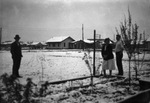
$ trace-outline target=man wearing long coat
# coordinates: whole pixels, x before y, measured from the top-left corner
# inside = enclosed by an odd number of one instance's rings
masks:
[[[19,35],[17,35],[14,37],[15,41],[11,44],[11,48],[10,53],[11,51],[13,61],[12,74],[14,77],[21,77],[19,74],[19,70],[21,62],[21,58],[23,57],[22,54],[21,46],[19,41],[20,39]]]

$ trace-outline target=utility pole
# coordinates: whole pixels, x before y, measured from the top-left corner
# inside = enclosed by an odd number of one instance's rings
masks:
[[[83,40],[82,48],[84,52],[84,25],[82,23],[82,42]]]
[[[93,51],[94,49],[93,54],[93,74],[95,77],[95,44],[96,34],[96,30],[94,30],[94,42]]]

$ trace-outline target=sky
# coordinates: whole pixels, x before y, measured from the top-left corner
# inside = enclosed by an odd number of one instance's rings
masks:
[[[116,33],[115,27],[119,28],[120,23],[126,18],[128,17],[128,6],[131,13],[133,23],[137,23],[139,26],[139,33],[145,32],[147,38],[150,33],[150,0],[0,0],[0,27],[2,27],[2,41],[7,41],[9,40],[13,41],[16,34],[20,35],[22,41],[45,41],[52,37],[57,36],[70,36],[76,40],[82,39],[82,23],[84,26],[84,38],[86,39],[93,38],[94,30],[96,30],[97,37],[101,36],[102,39],[108,37],[114,40],[114,36]]]

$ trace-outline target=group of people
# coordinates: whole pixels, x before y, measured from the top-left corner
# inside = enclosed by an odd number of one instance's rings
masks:
[[[112,46],[110,45],[110,41],[114,44],[115,44],[116,61],[116,62],[118,69],[118,75],[123,75],[123,68],[122,64],[123,50],[124,48],[121,40],[121,36],[120,35],[116,35],[116,39],[117,41],[116,43],[111,40],[108,38],[107,37],[104,41],[104,44],[102,48],[102,52],[101,52],[103,59],[102,69],[105,76],[106,76],[106,70],[109,70],[110,71],[110,75],[112,75],[112,70],[116,69],[115,68],[115,64],[113,52]],[[15,41],[11,44],[11,49],[10,51],[12,55],[13,62],[12,75],[14,77],[21,78],[21,76],[19,74],[19,70],[22,56],[21,46],[19,41],[20,39],[19,35],[17,35],[14,37]]]
[[[110,40],[114,46],[115,44],[115,46],[116,62],[118,70],[118,74],[116,75],[121,75],[122,77],[123,73],[123,67],[122,63],[123,53],[124,47],[122,42],[121,37],[120,35],[116,35],[116,39],[117,41],[115,42],[108,38],[107,38],[104,40],[104,44],[102,48],[101,54],[102,54],[103,61],[102,66],[102,70],[104,74],[105,77],[106,75],[106,70],[109,70],[109,74],[111,77],[112,73],[112,70],[115,70],[115,64],[113,52],[112,45],[110,44]]]

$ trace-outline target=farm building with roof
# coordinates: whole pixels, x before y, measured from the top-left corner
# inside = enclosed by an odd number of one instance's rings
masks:
[[[71,45],[71,43],[75,40],[69,36],[60,36],[58,37],[53,37],[46,41],[47,45],[48,45],[47,48],[50,49],[68,49],[72,48]]]
[[[148,50],[150,50],[150,36],[146,41],[145,43],[147,51]]]

